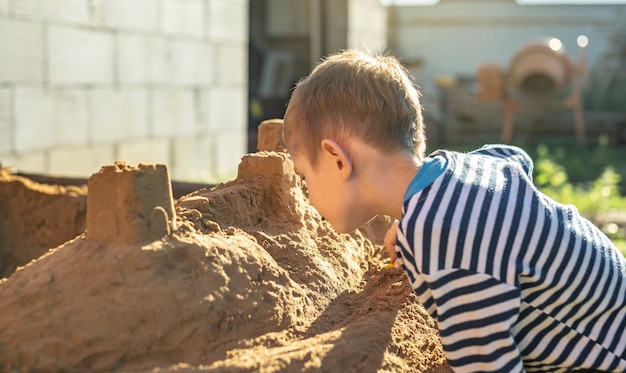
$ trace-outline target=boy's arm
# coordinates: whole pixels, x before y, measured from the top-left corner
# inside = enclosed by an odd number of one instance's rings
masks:
[[[491,276],[460,269],[441,270],[431,274],[423,274],[415,265],[416,261],[411,252],[407,250],[407,241],[402,233],[398,232],[396,243],[396,254],[404,269],[412,286],[421,302],[432,317],[437,321],[444,352],[450,366],[457,371],[506,372],[524,372],[520,350],[512,335],[512,328],[518,317],[520,310],[520,292],[518,288],[499,281]]]
[[[455,371],[466,372],[524,372],[520,351],[512,335],[511,328],[518,316],[520,303],[519,289],[498,281],[492,277],[463,270],[448,270],[429,275],[418,276],[417,282],[425,281],[421,288],[428,288],[427,294],[432,300],[421,300],[431,304],[434,309],[446,358],[449,364]]]

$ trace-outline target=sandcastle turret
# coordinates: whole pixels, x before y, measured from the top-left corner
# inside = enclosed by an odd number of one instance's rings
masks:
[[[128,244],[150,242],[167,236],[176,228],[174,204],[169,173],[166,165],[162,164],[151,165],[141,164],[136,167],[132,167],[123,162],[118,161],[113,165],[104,166],[89,178],[88,185],[86,235],[89,239]]]
[[[258,128],[258,142],[257,149],[260,151],[269,151],[286,152],[286,147],[283,138],[283,119],[270,119],[262,122]]]

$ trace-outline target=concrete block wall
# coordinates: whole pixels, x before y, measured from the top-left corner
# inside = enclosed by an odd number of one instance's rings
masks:
[[[248,0],[0,0],[0,163],[24,172],[49,174],[54,176],[87,177],[99,170],[102,165],[121,160],[133,165],[140,163],[167,163],[172,179],[184,181],[218,182],[234,178],[241,158],[247,150],[247,74]]]
[[[348,5],[348,19],[347,42],[349,47],[361,49],[366,48],[373,52],[378,52],[385,51],[387,47],[388,30],[387,25],[387,8],[381,5],[380,0],[349,0]]]

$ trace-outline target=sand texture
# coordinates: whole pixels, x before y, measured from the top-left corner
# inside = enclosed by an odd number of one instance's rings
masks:
[[[12,175],[8,169],[0,169],[0,278],[9,276],[17,267],[25,264],[47,252],[51,247],[55,247],[81,234],[85,230],[87,186],[80,187],[40,184],[23,177]]]
[[[338,235],[307,202],[306,189],[300,182],[286,153],[264,151],[244,156],[236,179],[210,189],[201,189],[174,201],[174,210],[155,215],[160,209],[135,201],[142,198],[142,188],[126,193],[128,204],[153,212],[134,214],[149,221],[147,233],[123,239],[111,232],[126,232],[127,221],[114,215],[125,208],[99,201],[89,213],[95,216],[85,228],[85,188],[44,190],[43,186],[4,173],[0,178],[0,222],[3,238],[0,255],[8,276],[0,281],[0,371],[110,372],[448,372],[435,325],[413,293],[402,270],[383,269],[386,259],[381,243],[390,221],[381,217],[350,235]],[[114,192],[104,184],[98,184],[100,198]],[[117,222],[113,231],[94,224]],[[58,233],[58,238],[43,240],[46,231]],[[23,265],[13,273],[12,267]]]

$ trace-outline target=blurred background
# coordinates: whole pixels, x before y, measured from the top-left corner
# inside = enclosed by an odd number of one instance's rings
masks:
[[[465,151],[494,141],[522,145],[536,161],[535,180],[542,189],[561,201],[574,203],[613,237],[626,237],[625,171],[626,167],[626,0],[87,0],[0,0],[0,165],[17,173],[72,179],[82,182],[102,166],[121,160],[133,165],[140,163],[167,163],[173,180],[213,184],[234,178],[242,155],[256,150],[258,124],[267,119],[282,117],[293,85],[308,73],[322,57],[348,47],[390,52],[399,58],[411,74],[421,92],[430,150],[443,147]]]
[[[391,52],[403,61],[421,91],[431,146],[463,147],[488,142],[506,142],[533,145],[555,139],[589,147],[600,140],[620,147],[624,142],[626,103],[626,5],[624,1],[506,0],[70,0],[0,0],[0,160],[4,166],[26,172],[86,178],[104,165],[121,159],[129,163],[167,163],[175,180],[217,182],[234,177],[241,155],[256,150],[257,126],[265,119],[282,117],[293,84],[308,73],[321,57],[348,47]]]

